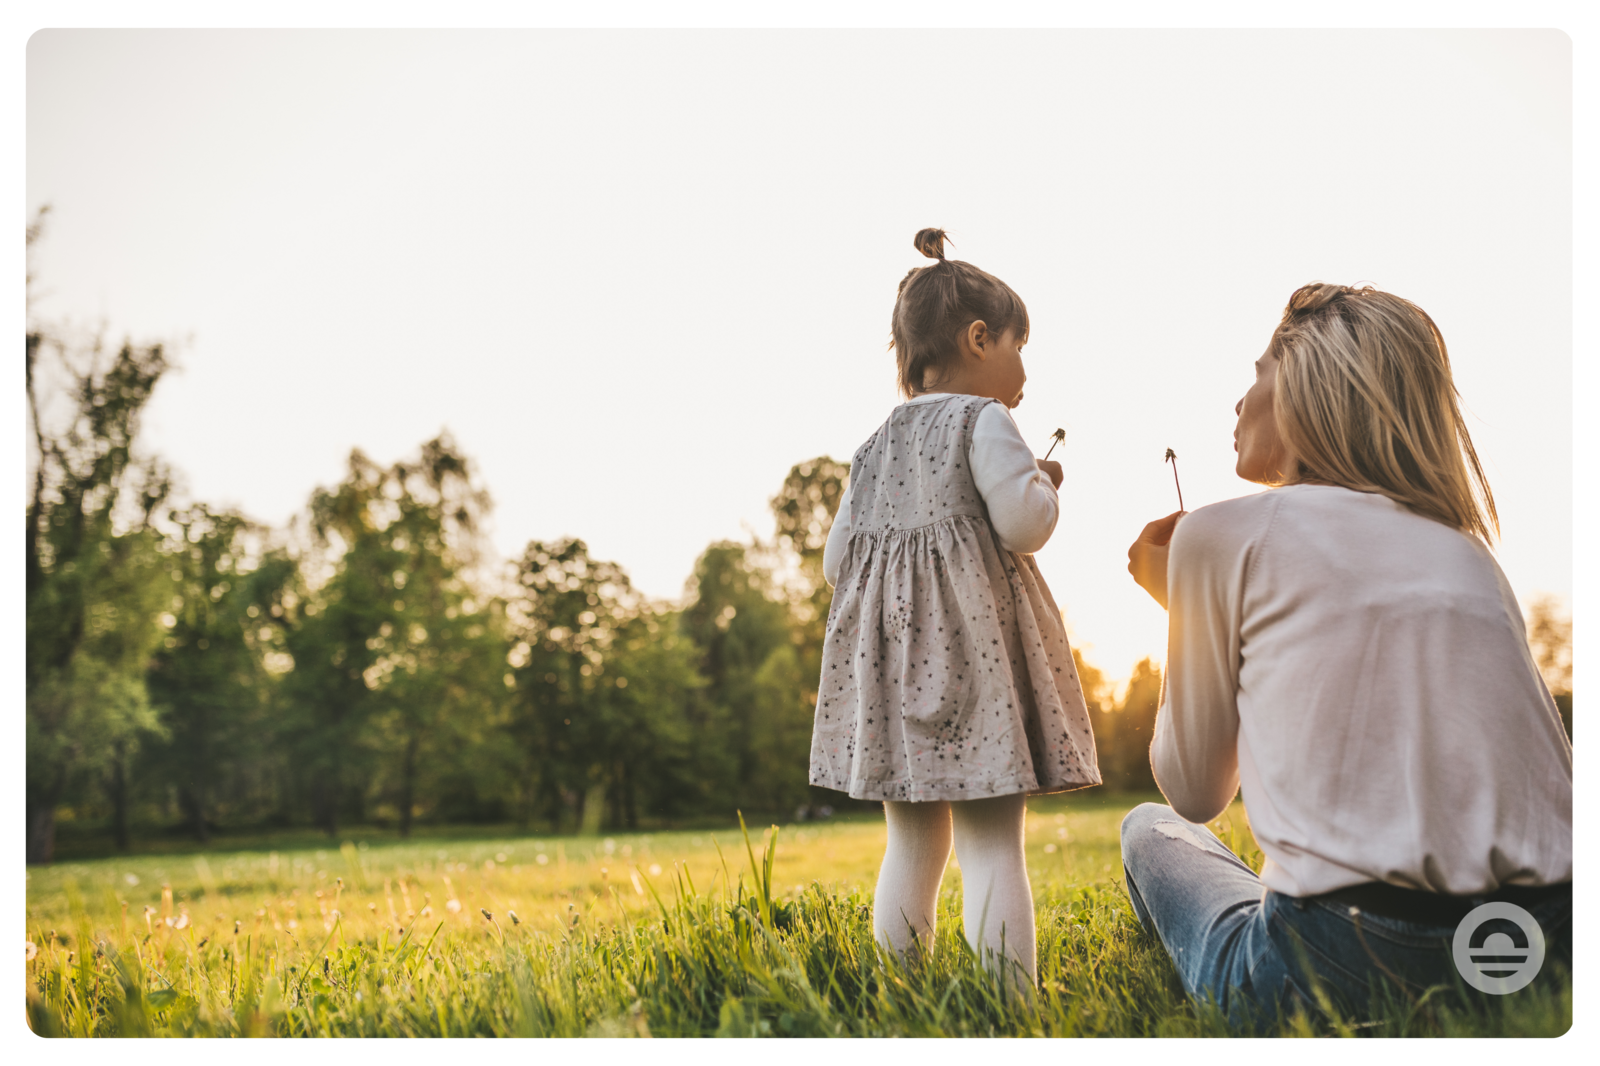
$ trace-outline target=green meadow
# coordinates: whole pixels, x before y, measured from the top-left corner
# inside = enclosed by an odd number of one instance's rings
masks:
[[[852,816],[830,822],[580,837],[356,838],[335,846],[157,854],[30,867],[27,877],[27,1011],[34,1031],[51,1036],[1192,1036],[1229,1034],[1221,1018],[1188,1002],[1158,941],[1140,931],[1121,883],[1117,828],[1124,811],[1143,796],[1089,795],[1036,799],[1028,816],[1028,859],[1038,912],[1039,990],[1023,996],[976,964],[960,933],[960,869],[953,859],[943,888],[936,941],[927,957],[907,968],[874,947],[869,906],[885,833],[878,817]],[[1476,1007],[1444,987],[1359,1018],[1320,1010],[1281,1019],[1279,1035],[1558,1036],[1571,1026],[1571,982],[1566,978]],[[1212,827],[1248,862],[1260,859],[1237,805]]]

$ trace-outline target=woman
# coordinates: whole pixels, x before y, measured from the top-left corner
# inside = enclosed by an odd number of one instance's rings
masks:
[[[1130,549],[1130,572],[1169,612],[1168,675],[1151,749],[1153,775],[1171,807],[1146,803],[1128,814],[1121,831],[1127,887],[1140,921],[1163,940],[1191,996],[1220,1003],[1235,1020],[1263,1019],[1318,1000],[1317,986],[1359,1009],[1379,986],[1419,989],[1457,981],[1452,942],[1467,913],[1489,900],[1514,903],[1534,917],[1547,945],[1546,969],[1571,959],[1571,746],[1529,651],[1518,603],[1486,545],[1498,526],[1492,496],[1460,414],[1444,341],[1429,316],[1408,301],[1371,289],[1312,283],[1294,293],[1237,409],[1237,474],[1274,490],[1153,521]],[[1239,789],[1264,862],[1259,878],[1200,824],[1220,815]]]

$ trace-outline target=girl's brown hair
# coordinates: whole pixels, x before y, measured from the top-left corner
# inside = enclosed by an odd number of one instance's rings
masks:
[[[1313,283],[1298,289],[1290,298],[1268,350],[1280,360],[1274,402],[1278,432],[1299,465],[1290,483],[1316,480],[1383,495],[1423,514],[1489,542],[1499,529],[1494,499],[1461,413],[1444,340],[1433,320],[1416,304],[1373,288]]]
[[[896,352],[899,390],[908,398],[934,388],[924,381],[931,377],[935,382],[957,363],[959,356],[958,337],[973,321],[981,321],[998,335],[1012,328],[1025,337],[1029,327],[1026,307],[1018,295],[1001,280],[966,262],[947,260],[944,255],[945,233],[942,229],[920,229],[913,240],[915,248],[936,263],[909,271],[900,283],[892,318],[890,347]]]

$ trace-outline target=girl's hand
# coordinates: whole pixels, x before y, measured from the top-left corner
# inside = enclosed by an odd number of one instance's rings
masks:
[[[1063,480],[1063,471],[1060,463],[1051,460],[1037,459],[1038,468],[1050,478],[1055,488],[1059,489]]]
[[[1163,608],[1167,609],[1167,565],[1170,540],[1180,519],[1188,512],[1179,511],[1147,524],[1128,550],[1128,570],[1134,578]]]

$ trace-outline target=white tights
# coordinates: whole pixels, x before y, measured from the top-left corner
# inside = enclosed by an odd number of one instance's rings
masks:
[[[880,944],[904,955],[933,940],[937,894],[953,841],[964,884],[963,912],[966,940],[987,967],[993,968],[997,959],[1008,958],[1019,966],[1030,986],[1036,981],[1035,918],[1025,859],[1025,795],[952,802],[884,802],[889,839],[876,890],[873,933]]]

